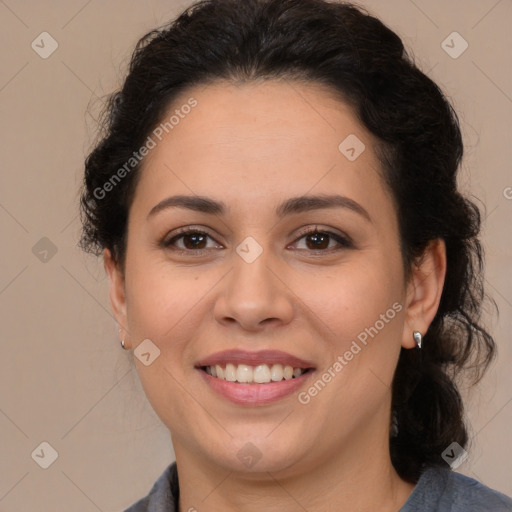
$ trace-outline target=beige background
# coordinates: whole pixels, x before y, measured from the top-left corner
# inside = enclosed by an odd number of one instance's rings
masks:
[[[174,457],[168,433],[148,404],[126,353],[121,350],[107,296],[107,283],[100,260],[83,254],[76,246],[80,228],[77,215],[77,195],[85,156],[95,136],[94,118],[102,104],[100,98],[119,85],[136,40],[150,29],[167,21],[190,2],[164,1],[0,0],[0,109],[1,156],[0,211],[1,246],[0,289],[1,338],[0,377],[0,511],[119,511],[147,493],[156,478]],[[361,3],[397,30],[416,57],[417,63],[443,87],[460,113],[467,150],[460,185],[486,203],[484,235],[488,263],[486,281],[501,310],[500,318],[489,321],[499,345],[499,360],[469,403],[474,445],[468,459],[458,470],[512,496],[512,445],[509,437],[512,420],[512,285],[510,228],[512,215],[511,130],[512,97],[511,52],[512,1],[508,0],[399,0],[385,1],[369,0]],[[48,59],[42,59],[30,46],[43,30],[51,34],[60,46]],[[447,55],[440,43],[455,30],[470,44],[457,60]],[[45,440],[58,452],[58,459],[47,469],[40,468],[30,454]],[[49,238],[57,251],[43,263],[40,238]]]

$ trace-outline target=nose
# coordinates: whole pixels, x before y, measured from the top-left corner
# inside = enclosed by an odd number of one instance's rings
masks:
[[[264,251],[255,261],[249,263],[234,253],[234,264],[231,272],[221,281],[222,285],[214,306],[214,316],[217,321],[225,326],[236,325],[245,330],[254,332],[263,330],[271,325],[275,327],[289,323],[293,316],[293,293],[284,280],[278,276],[279,269],[277,265],[272,266]]]

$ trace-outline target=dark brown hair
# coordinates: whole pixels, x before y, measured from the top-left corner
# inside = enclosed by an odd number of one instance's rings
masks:
[[[447,249],[447,272],[439,309],[425,336],[422,351],[402,349],[392,386],[392,412],[398,428],[390,438],[391,460],[402,478],[415,483],[425,465],[445,465],[441,454],[454,440],[464,448],[468,442],[463,406],[456,382],[461,371],[478,382],[495,354],[495,342],[482,326],[480,318],[484,297],[482,248],[478,238],[481,220],[478,207],[457,190],[457,174],[464,150],[457,116],[438,86],[417,68],[397,35],[376,18],[355,5],[318,0],[204,0],[193,5],[167,26],[150,32],[139,41],[130,62],[129,72],[121,89],[110,96],[104,119],[102,139],[87,157],[81,204],[83,227],[81,247],[97,254],[108,247],[122,269],[125,255],[127,216],[137,182],[139,163],[102,197],[97,193],[122,168],[161,121],[174,98],[189,87],[219,80],[238,82],[266,79],[292,79],[327,85],[351,104],[362,124],[376,136],[383,175],[396,205],[404,267],[407,277],[430,241],[443,238]]]

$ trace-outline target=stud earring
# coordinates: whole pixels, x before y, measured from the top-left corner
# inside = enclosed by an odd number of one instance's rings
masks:
[[[418,331],[414,331],[413,333],[413,337],[417,346],[418,350],[422,348],[422,334]]]

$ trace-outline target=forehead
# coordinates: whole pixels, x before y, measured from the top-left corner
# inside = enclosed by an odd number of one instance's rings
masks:
[[[334,97],[332,90],[318,84],[294,82],[286,80],[273,80],[243,83],[239,85],[223,82],[218,82],[207,86],[190,89],[176,98],[169,110],[168,115],[181,110],[192,97],[197,101],[197,106],[163,137],[167,139],[168,147],[177,150],[184,144],[208,147],[209,154],[236,161],[256,158],[260,161],[277,156],[282,160],[294,160],[299,163],[301,156],[324,159],[338,155],[340,142],[348,135],[358,133],[360,138],[371,142],[372,137],[357,120],[350,106]],[[167,115],[163,121],[171,118]]]
[[[320,85],[282,80],[253,82],[238,85],[222,82],[188,89],[175,99],[157,128],[151,135],[156,143],[144,163],[136,195],[148,210],[167,195],[183,193],[213,197],[247,207],[268,201],[280,202],[283,198],[309,193],[341,193],[381,210],[390,199],[388,191],[380,177],[380,166],[374,150],[375,139],[358,120],[351,106],[336,97],[332,90]]]

